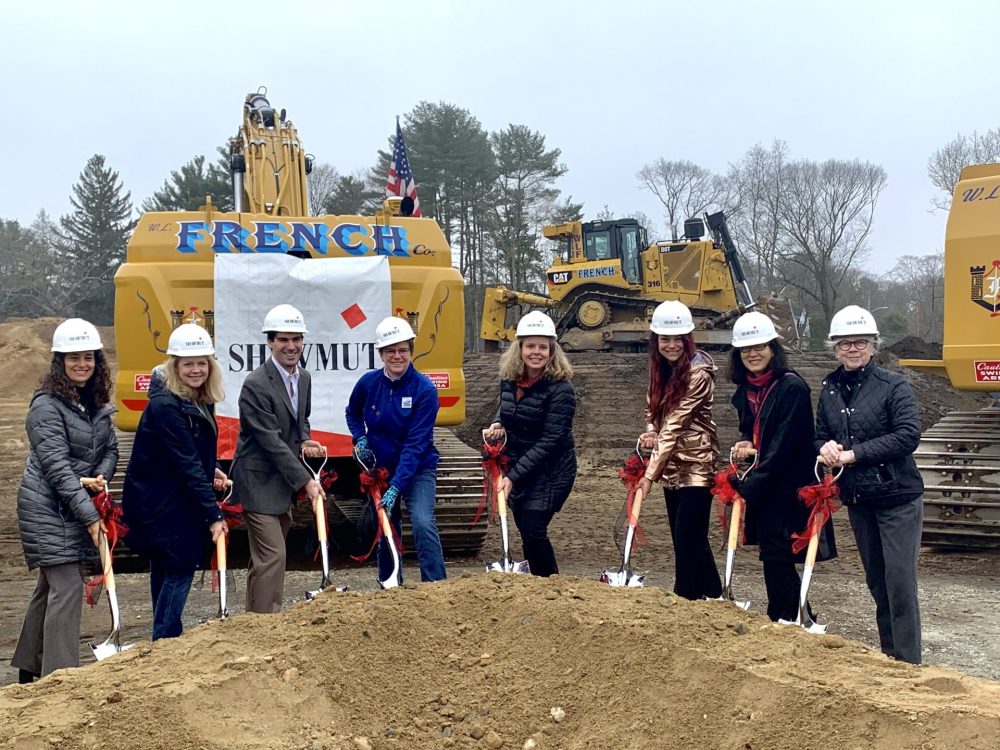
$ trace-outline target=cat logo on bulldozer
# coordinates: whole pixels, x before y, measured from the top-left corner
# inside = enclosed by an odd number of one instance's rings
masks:
[[[570,271],[561,271],[557,272],[552,272],[548,273],[548,283],[551,285],[562,285],[567,283],[571,280],[572,272]]]

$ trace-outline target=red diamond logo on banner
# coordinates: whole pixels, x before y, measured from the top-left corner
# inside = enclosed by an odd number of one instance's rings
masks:
[[[340,313],[342,317],[351,329],[355,328],[366,320],[367,316],[363,312],[359,306],[355,303]]]

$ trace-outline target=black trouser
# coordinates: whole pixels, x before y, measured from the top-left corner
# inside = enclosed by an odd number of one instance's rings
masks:
[[[708,487],[684,487],[676,489],[664,489],[665,498],[675,557],[675,578],[674,593],[686,599],[717,598],[721,596],[722,586],[720,577],[708,538],[708,529],[712,506],[712,494]]]
[[[781,619],[789,621],[795,621],[798,615],[798,603],[801,586],[801,581],[795,565],[791,562],[772,561],[764,560],[763,565],[763,574],[768,598],[767,609],[767,615],[773,622]]]
[[[921,664],[921,629],[917,582],[917,564],[920,546],[923,510],[922,498],[918,498],[899,505],[887,507],[875,507],[861,504],[848,506],[849,517],[865,572],[868,586],[876,605],[876,617],[882,652],[898,660]]]
[[[537,576],[546,577],[558,573],[557,563],[552,545],[547,535],[547,527],[554,515],[554,511],[542,510],[522,510],[520,504],[511,506],[515,522],[522,538],[524,556],[528,563],[532,574]]]

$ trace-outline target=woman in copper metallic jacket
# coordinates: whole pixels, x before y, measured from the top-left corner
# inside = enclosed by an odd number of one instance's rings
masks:
[[[652,451],[648,467],[639,487],[647,497],[654,480],[663,484],[675,556],[675,594],[689,599],[721,596],[721,581],[708,539],[708,528],[712,505],[711,487],[719,449],[716,427],[711,414],[716,367],[710,356],[696,348],[692,332],[694,328],[691,312],[680,301],[667,301],[658,306],[653,316],[649,341],[650,377],[647,395],[647,430],[639,437],[643,447]]]

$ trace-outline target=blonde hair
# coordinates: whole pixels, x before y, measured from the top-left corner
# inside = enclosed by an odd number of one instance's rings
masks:
[[[224,397],[221,369],[213,356],[203,355],[209,364],[209,374],[205,381],[197,390],[193,390],[182,381],[179,374],[179,363],[181,357],[171,355],[163,365],[163,369],[166,388],[180,398],[190,400],[197,404],[204,405],[211,405],[222,401]]]
[[[525,373],[524,365],[521,355],[523,338],[518,338],[502,355],[499,366],[501,379],[516,381],[522,378]],[[572,366],[561,347],[556,339],[550,338],[551,355],[542,376],[554,380],[569,380],[573,374]]]

